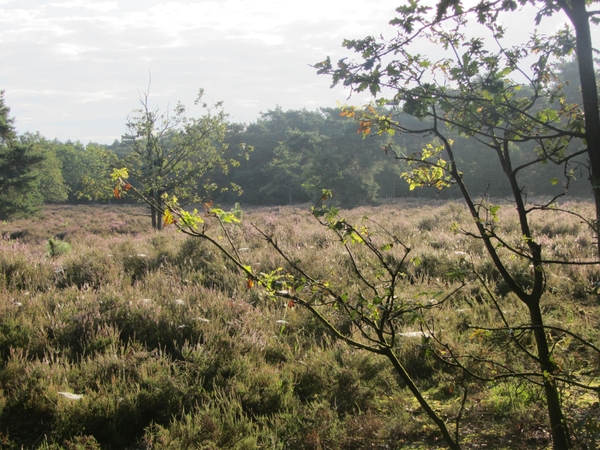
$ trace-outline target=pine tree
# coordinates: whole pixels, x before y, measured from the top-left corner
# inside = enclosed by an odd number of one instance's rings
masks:
[[[9,117],[10,108],[5,105],[4,98],[4,91],[0,91],[0,221],[16,216],[21,216],[35,213],[42,204],[43,200],[38,188],[39,178],[38,166],[43,159],[41,155],[36,154],[30,145],[23,144],[18,141],[14,125],[14,118]]]

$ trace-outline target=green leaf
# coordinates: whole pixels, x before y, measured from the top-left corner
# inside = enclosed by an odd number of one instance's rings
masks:
[[[115,181],[119,179],[119,178],[123,179],[127,179],[129,177],[128,173],[128,169],[124,167],[125,168],[118,169],[114,169],[111,175],[112,180]]]
[[[322,200],[324,201],[332,197],[332,191],[329,189],[322,189],[321,201]]]
[[[351,242],[355,244],[360,244],[364,243],[364,239],[358,234],[354,232],[350,234]]]

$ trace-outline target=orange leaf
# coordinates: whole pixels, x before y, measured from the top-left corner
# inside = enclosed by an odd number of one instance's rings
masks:
[[[117,185],[117,187],[115,187],[113,191],[114,193],[115,198],[119,199],[120,197],[120,189]]]
[[[163,224],[165,227],[171,224],[175,224],[177,223],[171,211],[169,210],[165,210],[163,216]]]
[[[353,109],[343,109],[341,113],[340,114],[341,117],[347,117],[349,118],[354,117],[355,113]]]
[[[131,189],[132,187],[132,185],[128,183],[126,185],[125,183],[124,189],[127,191]]]
[[[255,281],[253,279],[249,278],[247,279],[246,288],[248,289],[252,288],[255,284]]]
[[[363,120],[359,122],[359,126],[357,132],[357,133],[368,134],[370,133],[371,129],[371,121],[369,120]]]
[[[290,308],[290,309],[295,307],[295,305],[294,301],[290,300],[288,303],[287,307]]]

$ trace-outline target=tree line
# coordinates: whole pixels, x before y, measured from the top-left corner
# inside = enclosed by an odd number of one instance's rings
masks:
[[[114,168],[125,166],[132,170],[132,183],[157,199],[167,191],[185,203],[198,203],[210,200],[226,204],[238,202],[249,205],[291,205],[315,201],[323,188],[331,190],[334,202],[344,207],[372,204],[382,200],[402,197],[457,198],[461,194],[454,185],[440,192],[424,189],[413,189],[399,177],[408,170],[407,162],[391,156],[389,150],[408,155],[420,152],[425,144],[423,137],[410,133],[358,133],[355,121],[348,118],[343,107],[313,110],[284,110],[280,107],[265,112],[252,124],[231,123],[221,104],[204,106],[204,114],[199,118],[189,118],[183,105],[179,104],[171,111],[150,108],[146,94],[140,100],[140,106],[127,117],[124,135],[111,145],[51,140],[38,133],[27,132],[17,136],[8,107],[0,95],[1,144],[0,215],[3,219],[20,214],[28,214],[49,203],[108,202],[114,195],[110,175]],[[450,130],[447,136],[454,141],[455,155],[474,195],[492,192],[497,196],[510,195],[510,184],[501,176],[502,166],[480,142]],[[556,195],[565,189],[563,167],[551,164],[535,164],[522,175],[529,195]],[[562,82],[568,102],[575,102],[579,94],[576,61],[565,61],[557,66],[557,84]],[[590,192],[582,162],[578,166],[574,160],[567,193],[574,196],[589,196]],[[537,145],[532,141],[514,147],[514,162],[526,161]],[[419,118],[406,117],[406,128],[418,128]],[[153,211],[153,227],[160,228],[160,221]],[[385,116],[387,108],[383,104],[377,114]]]

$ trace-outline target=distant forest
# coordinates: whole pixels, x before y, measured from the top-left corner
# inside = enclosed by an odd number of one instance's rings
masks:
[[[407,170],[406,163],[395,158],[393,154],[411,154],[420,151],[430,141],[410,134],[370,134],[364,137],[355,121],[341,115],[342,108],[322,108],[316,111],[300,110],[284,110],[278,107],[264,113],[252,124],[227,123],[226,141],[232,150],[242,143],[254,147],[248,158],[242,158],[227,171],[212,174],[214,186],[238,186],[240,191],[216,189],[209,195],[216,203],[229,204],[239,202],[243,205],[287,205],[311,202],[319,197],[322,189],[330,189],[336,202],[344,208],[376,203],[386,199],[406,197],[422,197],[448,199],[460,195],[452,186],[441,191],[433,189],[416,189],[412,191],[400,175]],[[25,133],[17,137],[20,144],[33,150],[40,158],[36,183],[29,186],[39,190],[38,199],[44,203],[107,202],[113,197],[110,174],[113,169],[124,166],[132,148],[131,137],[126,136],[110,145],[50,140],[37,133]],[[498,162],[490,150],[475,139],[455,135],[457,156],[473,195],[479,196],[491,191],[496,195],[510,194]],[[547,164],[532,164],[519,179],[529,196],[555,195],[565,190],[563,168]],[[581,197],[591,196],[587,172],[581,162],[573,161],[570,166],[573,175],[567,190],[569,195]],[[514,146],[516,155],[526,156],[536,151],[534,144],[525,142]],[[563,63],[563,78],[576,79],[573,63]],[[576,100],[579,93],[576,85],[569,85],[567,95]],[[409,117],[401,120],[417,120]]]

